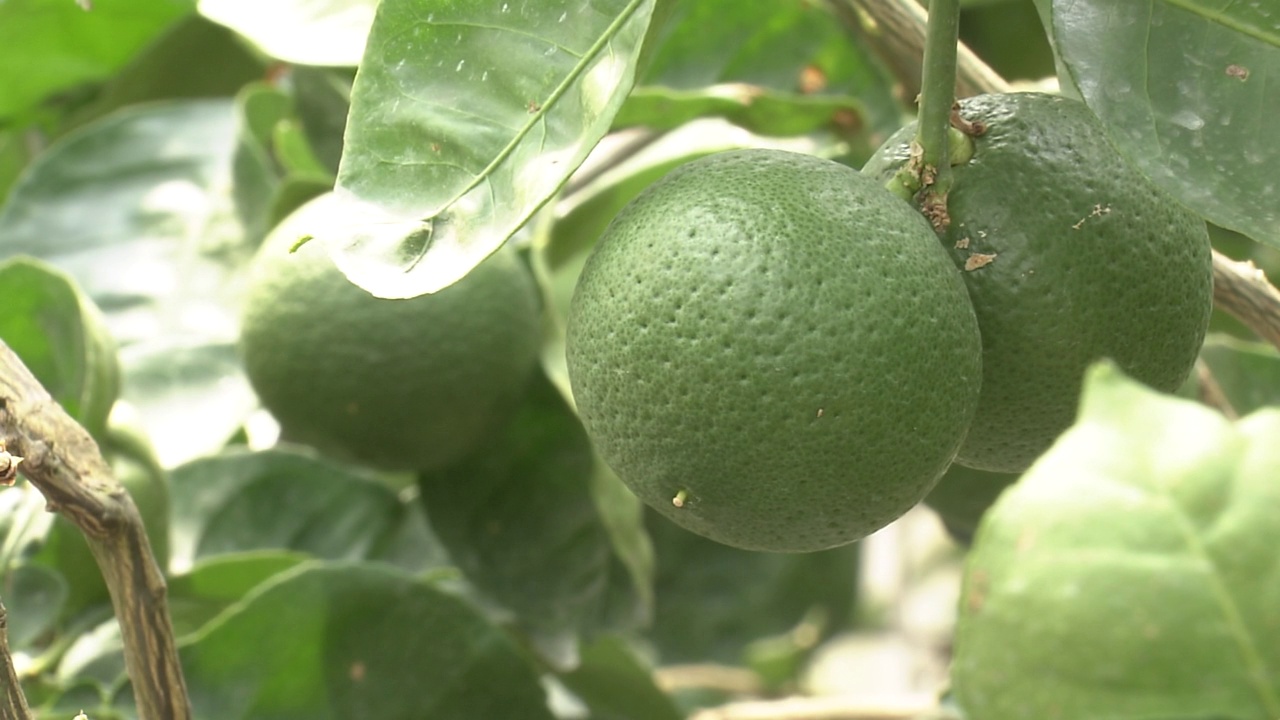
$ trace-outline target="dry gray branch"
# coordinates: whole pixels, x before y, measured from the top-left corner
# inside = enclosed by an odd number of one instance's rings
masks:
[[[79,528],[85,536],[107,584],[121,629],[125,659],[140,717],[144,720],[190,720],[191,712],[167,606],[165,580],[155,560],[140,515],[125,489],[116,481],[93,438],[60,407],[7,344],[0,342],[0,436],[10,454],[21,459],[20,472],[43,494],[49,510],[60,512]]]

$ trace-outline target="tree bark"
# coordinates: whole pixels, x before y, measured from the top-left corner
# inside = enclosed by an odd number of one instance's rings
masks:
[[[89,433],[76,423],[46,391],[7,344],[0,342],[0,435],[22,474],[43,494],[49,510],[61,513],[81,530],[103,574],[121,630],[127,671],[131,680],[139,715],[144,720],[190,720],[191,712],[167,606],[165,580],[155,560],[141,518],[129,495],[113,476],[109,466]]]

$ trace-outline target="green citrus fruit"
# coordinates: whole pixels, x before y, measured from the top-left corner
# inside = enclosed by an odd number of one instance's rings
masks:
[[[967,546],[971,543],[981,518],[1005,489],[1016,482],[1020,476],[1016,474],[984,471],[953,464],[924,499],[924,503],[937,513],[948,533],[955,541]]]
[[[298,239],[323,227],[341,227],[341,207],[330,194],[305,204],[273,231],[254,260],[242,321],[241,350],[248,377],[264,405],[282,425],[282,439],[309,444],[331,454],[387,469],[428,470],[461,458],[513,411],[540,351],[540,301],[531,276],[513,250],[505,248],[491,256],[460,281],[437,293],[406,300],[378,299],[348,281],[330,261],[318,242],[308,242],[295,252],[288,251]]]
[[[956,462],[997,472],[1021,472],[1073,422],[1084,371],[1093,360],[1109,356],[1132,376],[1161,391],[1175,391],[1190,372],[1207,329],[1212,297],[1211,251],[1204,221],[1161,191],[1122,158],[1091,111],[1077,101],[1041,94],[984,95],[962,102],[962,117],[985,125],[985,132],[975,138],[972,159],[955,167],[948,203],[950,222],[942,241],[964,276],[982,330],[984,378],[977,416]],[[894,135],[868,162],[863,172],[884,182],[907,160],[914,124]]]
[[[921,215],[868,178],[843,165],[806,155],[768,149],[717,153],[686,164],[652,185],[615,218],[587,260],[571,303],[567,323],[567,358],[571,384],[583,423],[603,458],[642,500],[687,529],[729,545],[755,550],[814,551],[855,541],[892,521],[919,501],[945,469],[968,428],[980,383],[980,338],[962,282]]]

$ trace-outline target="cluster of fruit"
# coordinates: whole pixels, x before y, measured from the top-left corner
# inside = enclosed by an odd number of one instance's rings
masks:
[[[881,528],[921,501],[952,463],[985,471],[1021,473],[1072,423],[1085,367],[1104,356],[1153,388],[1174,391],[1189,375],[1206,330],[1212,302],[1211,251],[1204,221],[1158,190],[1119,155],[1090,111],[1074,101],[1041,93],[979,96],[962,103],[961,116],[982,130],[967,161],[953,169],[945,230],[937,233],[917,210],[884,188],[910,157],[915,126],[903,127],[858,173],[834,162],[780,151],[752,150],[711,155],[668,174],[622,212],[599,242],[579,281],[568,321],[568,366],[579,413],[602,456],[641,498],[680,525],[729,545],[771,551],[810,551],[848,543]]]
[[[890,139],[862,171],[808,155],[768,150],[731,151],[704,157],[668,174],[628,205],[599,240],[580,277],[567,320],[567,361],[579,416],[601,456],[640,498],[680,525],[731,546],[770,551],[814,551],[855,541],[887,524],[921,501],[952,463],[986,471],[1020,473],[1072,422],[1084,369],[1094,360],[1109,356],[1133,377],[1168,391],[1186,379],[1201,344],[1211,308],[1211,250],[1203,221],[1158,190],[1120,157],[1089,110],[1074,101],[1038,94],[978,96],[963,103],[962,116],[984,128],[966,162],[955,167],[943,232],[884,186],[910,158],[911,125]],[[427,470],[461,458],[515,405],[540,352],[539,301],[535,284],[511,250],[500,251],[452,288],[415,300],[378,300],[346,282],[317,247],[287,252],[295,240],[336,210],[331,198],[320,198],[281,225],[261,250],[244,319],[242,345],[249,377],[286,436],[381,467]]]

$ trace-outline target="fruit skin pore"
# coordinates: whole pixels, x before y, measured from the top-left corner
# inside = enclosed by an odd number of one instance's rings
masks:
[[[435,294],[404,300],[378,299],[348,281],[330,261],[317,240],[305,244],[292,254],[288,250],[300,237],[341,222],[341,207],[330,194],[304,205],[273,231],[254,260],[243,316],[240,348],[248,377],[261,400],[281,424],[282,439],[309,444],[330,455],[392,470],[431,470],[461,458],[515,410],[529,374],[535,369],[540,347],[540,302],[534,281],[513,250],[503,247],[455,284]]]
[[[567,356],[570,379],[580,416],[600,455],[641,499],[677,524],[719,542],[747,549],[789,552],[815,551],[856,541],[891,522],[919,502],[946,468],[963,438],[975,408],[982,367],[976,321],[959,276],[920,214],[851,168],[811,156],[772,150],[746,150],[713,154],[678,168],[650,187],[622,211],[602,236],[584,268],[567,315]]]
[[[953,184],[948,197],[949,226],[941,240],[963,274],[982,329],[984,379],[978,414],[956,462],[974,468],[1005,473],[1024,471],[1074,420],[1084,371],[1093,360],[1112,357],[1126,373],[1156,389],[1171,393],[1191,371],[1207,328],[1212,302],[1211,249],[1204,221],[1161,191],[1130,165],[1111,144],[1097,118],[1079,101],[1037,93],[976,96],[961,102],[961,114],[968,122],[981,121],[987,130],[975,139],[972,160],[953,168]],[[914,123],[892,136],[865,165],[863,172],[884,183],[907,160]]]

